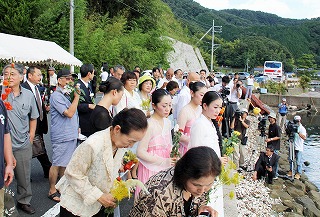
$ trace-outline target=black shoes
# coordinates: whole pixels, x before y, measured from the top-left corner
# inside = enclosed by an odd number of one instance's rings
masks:
[[[30,214],[34,214],[36,211],[34,210],[36,209],[31,206],[32,205],[18,203],[17,206],[17,207],[26,213],[32,215]]]

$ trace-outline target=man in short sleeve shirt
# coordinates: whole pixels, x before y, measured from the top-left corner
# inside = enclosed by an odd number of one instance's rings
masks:
[[[18,208],[29,214],[35,214],[35,209],[29,204],[32,198],[32,194],[30,178],[31,174],[32,144],[35,134],[37,119],[39,116],[37,105],[32,92],[20,86],[21,81],[23,81],[23,66],[19,64],[15,64],[14,67],[10,65],[5,66],[3,71],[4,79],[8,79],[11,91],[7,99],[12,106],[12,110],[8,111],[9,124],[12,141],[12,148],[14,157],[16,158],[17,164],[14,170],[17,182],[17,192],[16,196]]]

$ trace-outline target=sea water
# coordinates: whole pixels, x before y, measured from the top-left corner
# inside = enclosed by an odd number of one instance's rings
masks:
[[[310,164],[311,165],[307,166],[303,164],[303,170],[308,177],[309,181],[313,182],[320,190],[320,170],[319,172],[320,164],[319,156],[320,154],[320,113],[306,115],[308,114],[304,112],[300,113],[298,112],[288,116],[288,120],[292,120],[294,115],[298,115],[301,116],[302,122],[301,120],[302,125],[306,128],[307,134],[307,138],[304,143],[303,160],[303,162],[309,162]]]

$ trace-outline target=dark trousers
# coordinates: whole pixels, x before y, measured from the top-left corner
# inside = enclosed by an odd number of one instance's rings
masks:
[[[264,166],[260,165],[258,168],[257,173],[257,179],[261,179],[262,177],[266,177],[266,180],[268,184],[272,184],[273,178],[275,173],[274,172],[274,171],[271,172],[267,170],[266,169]]]
[[[66,209],[64,207],[60,206],[60,217],[76,217],[78,216],[74,215]],[[93,216],[94,217],[113,217],[114,215],[112,214],[108,215],[104,213],[104,209],[101,209],[98,213]]]
[[[52,164],[49,159],[47,153],[46,148],[45,150],[45,145],[44,147],[45,153],[37,156],[36,158],[37,158],[41,165],[43,169],[45,179],[46,178],[50,177],[49,176],[49,171]],[[40,135],[40,136],[42,140],[44,145],[44,141],[43,134],[37,134]]]
[[[44,154],[37,156],[37,158],[41,165],[43,169],[45,179],[46,178],[50,177],[49,176],[49,171],[52,164],[49,159],[47,153],[44,153]]]

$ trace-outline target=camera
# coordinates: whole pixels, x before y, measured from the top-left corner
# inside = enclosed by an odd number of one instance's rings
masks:
[[[237,83],[236,86],[236,88],[240,88],[241,85]]]
[[[286,134],[290,137],[288,138],[292,138],[294,137],[294,133],[297,133],[298,132],[298,128],[299,126],[298,121],[292,120],[294,121],[288,121],[286,125],[286,130],[285,128]]]
[[[258,125],[258,130],[261,130],[259,131],[264,132],[266,129],[266,124],[268,119],[267,116],[262,116],[261,118],[261,116],[257,119],[259,120]]]
[[[230,88],[228,87],[222,87],[221,94],[222,98],[226,98],[230,93]]]
[[[211,214],[208,212],[202,212],[197,216],[200,217],[211,217]]]

